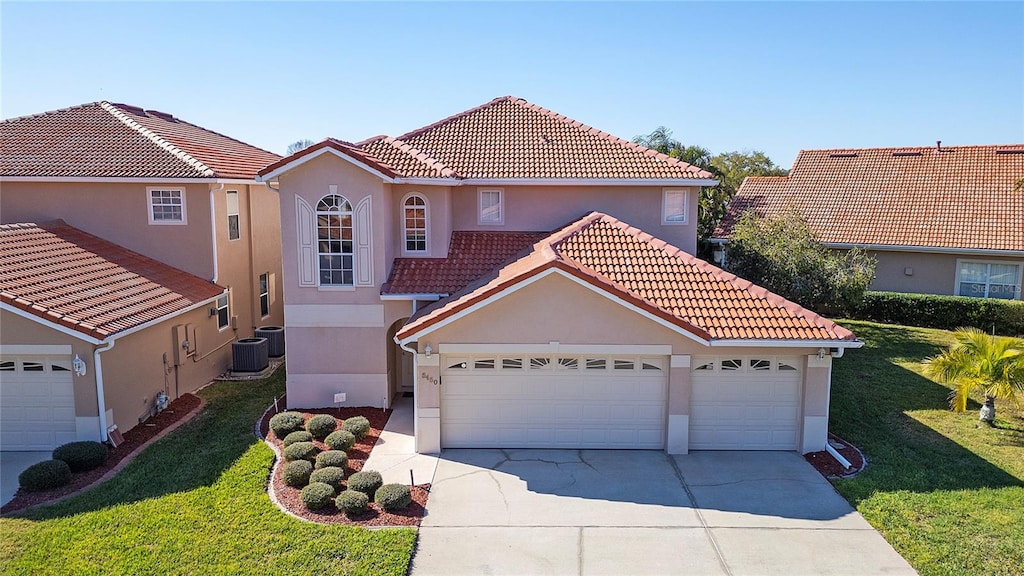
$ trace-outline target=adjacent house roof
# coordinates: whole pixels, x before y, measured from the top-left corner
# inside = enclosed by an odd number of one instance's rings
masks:
[[[343,150],[341,145],[360,150],[402,178],[508,179],[670,179],[712,179],[713,175],[684,162],[606,133],[516,97],[506,96],[397,137],[378,136],[356,144],[348,144],[334,139],[327,145],[340,152],[351,154],[352,150]],[[265,176],[318,150],[307,149],[263,169],[260,174]]]
[[[1024,144],[998,146],[950,146],[919,148],[884,148],[801,151],[787,177],[750,177],[743,183],[713,237],[728,238],[742,214],[750,209],[761,215],[777,214],[788,205],[798,208],[820,240],[826,243],[994,251],[1024,251],[1024,187],[1018,185],[1024,177]]]
[[[127,105],[102,101],[68,108],[0,121],[0,176],[35,177],[208,178],[254,179],[258,170],[278,160],[281,156],[186,122],[168,114]]]
[[[216,298],[224,292],[224,288],[198,277],[139,254],[70,226],[60,220],[40,224],[28,223],[0,225],[0,301],[44,320],[101,340],[118,333]]]
[[[708,343],[717,340],[823,341],[857,343],[851,332],[820,316],[762,288],[713,266],[606,214],[594,212],[535,243],[529,253],[471,284],[447,299],[420,310],[397,334],[399,339],[408,339],[484,300],[552,268],[571,275],[653,315]]]

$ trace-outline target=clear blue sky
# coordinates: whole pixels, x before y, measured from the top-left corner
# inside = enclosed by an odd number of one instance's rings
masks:
[[[505,94],[513,94],[625,138],[667,125],[678,140],[719,151],[759,148],[787,168],[800,148],[887,146],[1024,142],[1024,2],[798,3],[374,3],[176,3],[44,4],[3,2],[0,111],[6,118],[103,99],[165,111],[189,121],[279,153],[293,140],[331,136],[353,141],[377,134],[396,135]]]

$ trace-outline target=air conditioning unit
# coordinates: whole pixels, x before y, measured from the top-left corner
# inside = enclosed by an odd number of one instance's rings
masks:
[[[261,371],[267,367],[269,363],[268,356],[268,340],[265,338],[246,338],[237,341],[232,344],[232,370],[235,372],[257,372]]]
[[[255,337],[260,338],[266,338],[268,341],[268,352],[270,357],[274,358],[278,358],[285,355],[285,337],[284,328],[280,326],[262,326],[255,329]]]

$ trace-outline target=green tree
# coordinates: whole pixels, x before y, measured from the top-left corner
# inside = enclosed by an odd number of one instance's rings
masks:
[[[995,399],[1006,399],[1018,406],[1024,393],[1024,339],[989,335],[976,328],[960,328],[954,333],[955,343],[942,353],[925,361],[925,374],[943,383],[955,385],[950,395],[950,405],[954,412],[966,412],[968,396],[973,392],[981,391],[986,399],[979,412],[979,420],[992,426],[996,415]]]
[[[735,151],[718,154],[711,159],[711,164],[717,168],[722,179],[722,186],[735,194],[746,177],[751,176],[784,176],[788,174],[787,170],[776,165],[764,152],[755,150],[754,151],[744,152]]]
[[[307,139],[303,139],[292,143],[288,145],[286,155],[289,156],[304,149],[314,145],[314,141]]]
[[[741,277],[812,310],[825,314],[841,314],[859,304],[875,275],[875,259],[859,248],[843,252],[829,250],[820,243],[797,210],[790,206],[776,216],[762,217],[752,211],[745,213],[736,225],[726,249],[726,269]]]

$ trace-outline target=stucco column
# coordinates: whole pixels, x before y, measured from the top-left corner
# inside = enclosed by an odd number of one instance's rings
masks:
[[[691,385],[690,373],[691,359],[690,355],[672,355],[669,369],[668,414],[666,449],[669,454],[688,454],[688,437]]]
[[[440,438],[440,412],[439,408],[440,382],[439,355],[435,353],[428,358],[426,354],[417,354],[414,359],[415,435],[416,450],[420,453],[439,453],[441,449]]]
[[[800,451],[804,454],[812,452],[825,450],[827,440],[832,358],[828,353],[823,358],[819,358],[817,354],[807,355],[807,367],[805,373],[803,404],[803,427]]]

